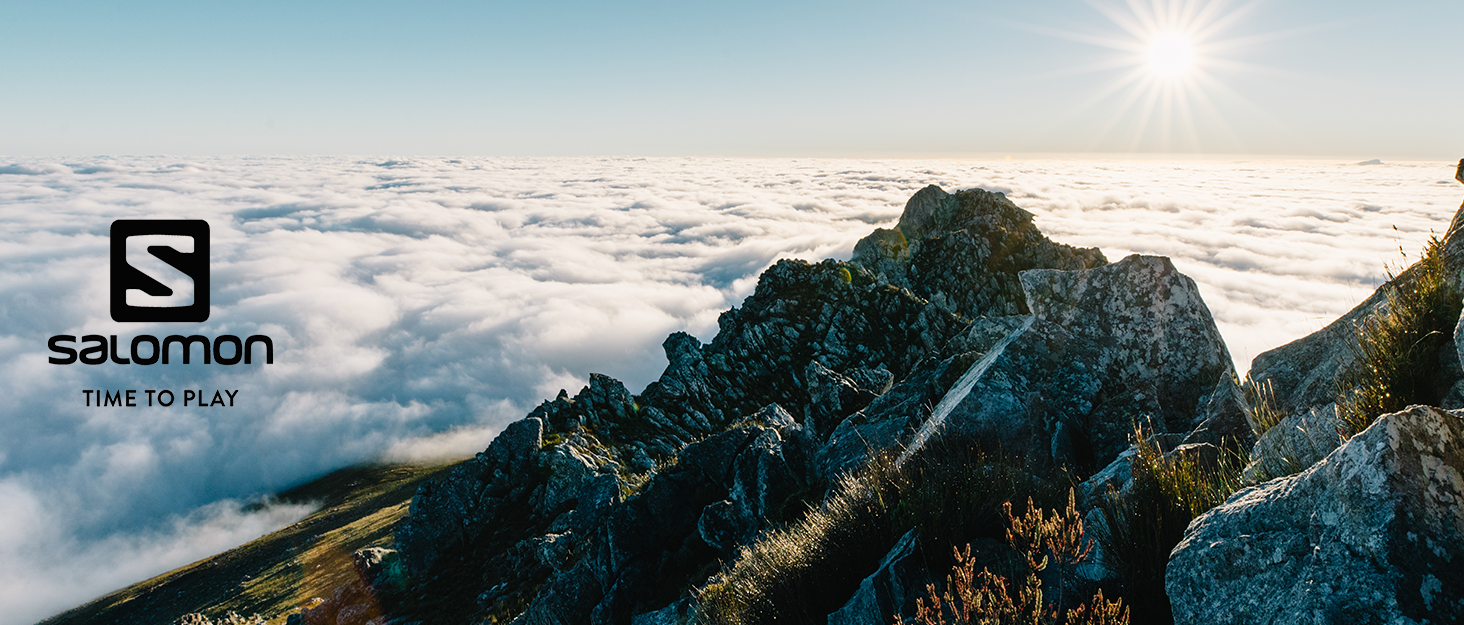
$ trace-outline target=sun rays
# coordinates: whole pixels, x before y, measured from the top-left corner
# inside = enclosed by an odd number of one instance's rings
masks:
[[[1218,78],[1217,70],[1264,70],[1225,56],[1268,36],[1237,36],[1228,34],[1265,0],[1254,0],[1244,3],[1222,0],[1084,0],[1091,7],[1106,18],[1119,32],[1083,33],[1047,28],[1030,28],[1043,34],[1104,48],[1109,52],[1071,70],[1077,73],[1116,73],[1114,80],[1074,106],[1069,116],[1105,109],[1109,113],[1088,142],[1089,151],[1154,151],[1163,152],[1244,151],[1245,147],[1229,126],[1216,98],[1257,113],[1257,107]],[[1200,132],[1201,120],[1207,132]]]

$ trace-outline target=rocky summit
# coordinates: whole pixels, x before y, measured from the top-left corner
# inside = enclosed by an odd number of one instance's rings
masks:
[[[1065,622],[1158,622],[1207,623],[1454,622],[1464,608],[1457,560],[1464,526],[1460,413],[1419,406],[1385,416],[1351,438],[1337,417],[1354,396],[1339,396],[1336,380],[1360,361],[1356,329],[1399,305],[1386,286],[1348,315],[1315,334],[1256,358],[1249,380],[1238,380],[1229,353],[1195,284],[1166,258],[1135,255],[1110,263],[1100,251],[1053,243],[1034,226],[1033,216],[998,193],[929,187],[911,196],[898,223],[861,239],[848,262],[783,260],[766,270],[743,305],[723,313],[710,344],[680,332],[665,339],[665,373],[638,394],[598,373],[574,396],[565,391],[505,428],[484,452],[417,490],[390,550],[357,554],[360,582],[290,618],[291,622],[343,625],[395,623],[650,624],[697,622],[887,623],[906,616],[960,563],[1045,589],[1046,611],[1077,610]],[[1061,506],[1070,491],[1076,550],[1041,552],[1052,568],[1022,569],[1019,514]],[[1431,357],[1441,396],[1464,398],[1457,351]],[[1081,620],[1106,603],[1087,600],[1098,589],[1125,602],[1123,620]],[[1452,227],[1442,244],[1450,281],[1457,281],[1464,237]],[[1153,510],[1186,510],[1133,546]],[[1262,406],[1253,390],[1262,381],[1273,391]],[[372,596],[370,613],[349,606]]]

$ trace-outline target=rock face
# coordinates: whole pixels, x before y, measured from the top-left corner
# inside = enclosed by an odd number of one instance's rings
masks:
[[[1228,624],[1253,623],[1450,623],[1464,618],[1464,517],[1464,422],[1460,412],[1447,413],[1431,407],[1416,406],[1383,417],[1302,474],[1239,491],[1225,503],[1195,520],[1172,556],[1165,581],[1177,623]]]
[[[1213,433],[1251,438],[1241,413],[1217,414],[1206,411],[1213,396],[1225,393],[1234,372],[1229,352],[1193,280],[1178,272],[1168,258],[1133,255],[1116,264],[1083,272],[1029,271],[1021,275],[1028,302],[1039,319],[1061,326],[1083,344],[1083,352],[1072,355],[1098,375],[1101,387],[1091,403],[1100,407],[1086,421],[1098,467],[1104,466],[1127,446],[1126,438],[1133,416],[1150,419],[1156,432],[1191,432],[1209,418],[1231,420],[1208,425]]]
[[[828,625],[888,625],[892,614],[899,614],[910,611],[906,604],[916,595],[916,591],[925,589],[926,577],[925,570],[917,555],[916,533],[912,530],[904,535],[881,561],[875,573],[861,581],[859,588],[844,607],[828,616]]]
[[[587,530],[588,539],[574,543],[575,561],[564,563],[522,614],[519,621],[529,624],[600,622],[628,622],[633,616],[663,609],[679,600],[683,588],[704,582],[719,561],[729,559],[737,548],[769,523],[786,519],[792,504],[810,485],[812,470],[808,436],[786,411],[774,404],[749,417],[746,424],[688,446],[679,455],[677,463],[651,478],[642,492],[608,511],[597,526]]]
[[[500,502],[522,496],[529,483],[520,470],[542,446],[542,420],[532,417],[511,424],[482,452],[471,461],[453,470],[450,476],[441,482],[423,482],[411,501],[408,519],[395,537],[413,577],[423,577],[438,560],[443,552],[457,548],[477,537],[494,517]]]
[[[1379,289],[1352,310],[1313,334],[1260,354],[1253,360],[1249,374],[1250,379],[1257,382],[1269,382],[1276,391],[1277,407],[1286,414],[1293,414],[1335,402],[1337,390],[1336,378],[1356,360],[1355,339],[1357,326],[1380,309],[1387,302],[1383,289]]]
[[[1080,249],[1051,242],[1033,224],[1033,215],[1010,202],[1003,194],[974,189],[951,194],[931,185],[912,196],[894,230],[879,229],[856,245],[852,262],[873,271],[883,281],[909,289],[914,294],[965,318],[1024,314],[1027,310],[1017,275],[1023,270],[1039,268],[1070,270],[1088,269],[1106,264],[1106,260],[1096,248]]]

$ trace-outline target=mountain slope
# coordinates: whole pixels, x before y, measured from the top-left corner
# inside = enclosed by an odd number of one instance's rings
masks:
[[[421,481],[438,477],[459,463],[432,465],[366,465],[342,469],[279,494],[278,500],[292,503],[317,502],[320,509],[299,522],[224,553],[200,561],[118,591],[43,621],[42,625],[79,625],[97,623],[152,625],[171,623],[185,614],[200,613],[217,619],[231,611],[243,615],[261,614],[272,623],[283,623],[287,614],[308,605],[312,597],[329,597],[333,590],[354,578],[351,554],[360,548],[390,544],[398,521],[406,515],[408,501]]]

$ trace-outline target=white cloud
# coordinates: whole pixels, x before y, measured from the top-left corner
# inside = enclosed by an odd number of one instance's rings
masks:
[[[1055,241],[1102,248],[1112,261],[1132,252],[1170,255],[1199,285],[1242,369],[1255,354],[1317,329],[1369,294],[1400,246],[1414,253],[1432,230],[1442,233],[1462,194],[1447,163],[1392,163],[1364,168],[1317,162],[848,161],[796,159],[478,159],[218,158],[183,160],[159,157],[0,161],[0,390],[9,401],[0,411],[0,522],[32,541],[0,551],[8,571],[23,571],[37,592],[0,595],[0,622],[25,622],[156,572],[181,545],[228,545],[191,538],[227,517],[214,502],[277,490],[339,466],[372,458],[436,459],[480,451],[495,432],[562,388],[574,393],[592,371],[616,376],[637,392],[664,368],[660,342],[681,329],[710,340],[719,313],[752,292],[756,274],[779,257],[847,258],[859,237],[898,218],[905,199],[926,184],[1006,190]],[[107,312],[108,227],[116,218],[204,218],[213,229],[213,316],[190,334],[265,334],[275,339],[275,365],[52,366],[45,339],[53,334],[169,334],[182,326],[112,323]],[[82,389],[239,389],[235,408],[99,408],[83,406]],[[241,540],[286,518],[261,516],[258,525],[210,534]],[[64,580],[80,571],[92,582],[68,586]]]

